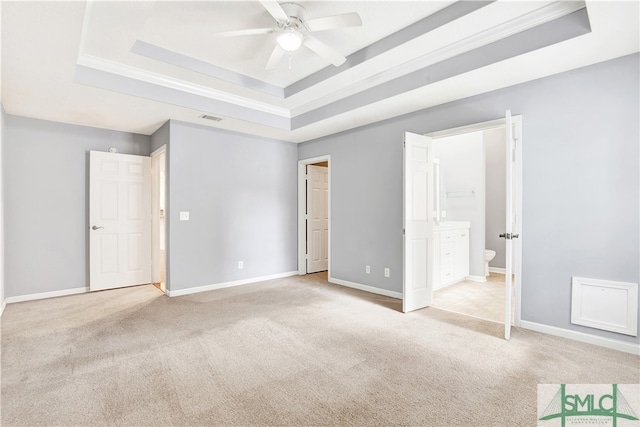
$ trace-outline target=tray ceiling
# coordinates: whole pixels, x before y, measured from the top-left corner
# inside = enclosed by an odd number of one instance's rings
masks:
[[[2,2],[2,101],[7,113],[150,135],[167,120],[174,119],[295,142],[301,142],[443,103],[639,51],[638,2],[514,2],[510,1],[482,2],[300,1],[308,19],[357,11],[364,25],[314,33],[317,38],[348,58],[345,64],[336,68],[304,46],[286,59],[271,71],[264,68],[275,43],[275,34],[219,38],[215,32],[273,26],[275,21],[260,2],[216,1],[176,2]],[[223,119],[218,122],[199,118],[203,113]]]

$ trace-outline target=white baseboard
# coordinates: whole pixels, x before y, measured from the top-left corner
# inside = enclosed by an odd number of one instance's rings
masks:
[[[7,304],[27,301],[44,299],[78,294],[89,292],[89,287],[81,287],[79,288],[75,288],[63,290],[31,294],[6,298],[5,303]]]
[[[3,313],[7,303],[6,304],[6,300],[4,301],[3,301],[1,306],[0,307],[0,317],[1,317]]]
[[[467,276],[466,280],[477,282],[486,282],[487,280],[485,276],[477,276],[469,275],[471,276]]]
[[[640,344],[636,344],[588,334],[582,332],[574,331],[523,320],[521,320],[520,327],[538,332],[570,339],[582,342],[637,355],[640,355]]]
[[[495,267],[491,267],[490,265],[489,270],[491,272],[505,274],[506,274],[506,270],[505,268]]]
[[[1,316],[5,306],[7,304],[51,298],[86,293],[90,292],[90,287],[82,287],[80,288],[75,288],[57,291],[46,292],[12,297],[8,297],[5,301],[0,310],[0,316]],[[120,289],[118,288],[108,288],[104,290]],[[139,285],[132,285],[135,286],[141,286]]]
[[[252,278],[220,283],[176,290],[172,291],[168,289],[166,293],[169,297],[174,297],[197,293],[220,289],[248,284],[258,282],[298,275],[298,271],[292,271],[283,273],[266,276],[256,277]]]
[[[403,299],[403,294],[399,292],[391,291],[383,289],[361,284],[347,281],[340,279],[330,278],[327,280],[331,283],[343,286],[360,290],[372,293],[386,296],[398,299]]]

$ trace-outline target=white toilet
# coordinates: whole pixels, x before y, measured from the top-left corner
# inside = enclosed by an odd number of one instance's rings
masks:
[[[495,258],[496,252],[492,250],[487,249],[486,248],[484,252],[485,268],[485,276],[490,276],[489,267],[489,262]]]

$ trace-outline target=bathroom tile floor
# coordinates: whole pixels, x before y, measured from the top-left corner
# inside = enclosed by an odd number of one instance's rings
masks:
[[[434,307],[454,312],[503,323],[504,321],[504,282],[505,278],[504,274],[495,273],[491,273],[486,282],[462,281],[434,291],[432,305]]]

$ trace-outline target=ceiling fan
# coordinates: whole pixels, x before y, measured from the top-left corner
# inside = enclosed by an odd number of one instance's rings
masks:
[[[291,54],[303,45],[335,66],[341,66],[347,59],[335,50],[311,35],[313,32],[351,27],[362,26],[362,21],[359,15],[354,12],[306,20],[305,15],[305,10],[301,5],[292,2],[280,3],[274,0],[261,0],[260,2],[276,21],[276,27],[258,28],[221,32],[215,33],[216,36],[225,37],[278,33],[277,42],[266,64],[265,69],[274,69],[287,52],[291,58]]]

